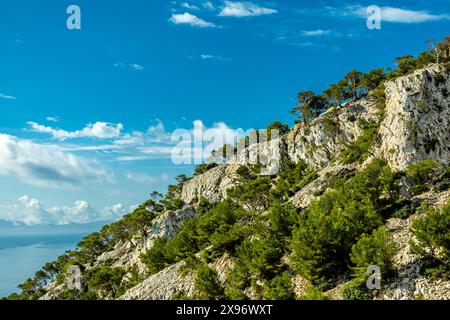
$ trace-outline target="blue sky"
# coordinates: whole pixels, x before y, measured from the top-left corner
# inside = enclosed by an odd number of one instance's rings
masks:
[[[287,111],[295,105],[295,94],[301,90],[321,91],[352,69],[367,71],[372,68],[393,66],[393,58],[410,53],[415,55],[425,49],[427,38],[444,38],[450,28],[450,1],[294,1],[282,0],[245,2],[214,0],[163,1],[49,0],[38,1],[2,0],[0,6],[0,187],[0,218],[32,224],[47,222],[68,223],[89,221],[116,217],[146,198],[152,190],[163,191],[177,173],[191,173],[193,165],[174,165],[170,158],[170,133],[177,128],[192,129],[194,125],[229,132],[238,129],[262,128],[274,120],[292,123],[294,119]],[[382,8],[382,30],[367,30],[364,7],[375,4]],[[68,30],[66,9],[73,3],[81,8],[81,30]]]

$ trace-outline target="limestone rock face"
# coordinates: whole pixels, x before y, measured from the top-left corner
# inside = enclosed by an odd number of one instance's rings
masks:
[[[179,262],[151,276],[138,285],[129,290],[118,299],[121,300],[171,300],[176,294],[181,293],[190,296],[194,295],[194,274],[181,275],[180,269],[184,264],[184,262]]]
[[[261,168],[260,175],[270,176],[277,175],[281,167],[283,161],[288,158],[286,141],[285,137],[278,137],[270,140],[252,144],[246,148],[237,152],[237,154],[234,158],[230,159],[230,163],[236,164],[260,164]]]
[[[171,211],[167,211],[159,216],[156,220],[150,232],[149,238],[152,240],[157,237],[165,237],[171,239],[177,234],[181,226],[182,222],[193,217],[195,214],[195,208],[191,206],[187,206],[179,210]]]
[[[318,172],[318,178],[303,188],[292,197],[289,201],[297,208],[304,208],[308,207],[311,202],[315,199],[319,199],[319,194],[322,194],[327,191],[330,177],[336,176],[341,177],[348,173],[356,170],[359,166],[356,164],[344,165],[337,163],[328,166]]]
[[[413,162],[420,161],[432,158],[444,165],[448,165],[450,161],[450,74],[443,67],[436,65],[424,69],[418,70],[411,74],[386,83],[386,92],[387,100],[385,117],[380,127],[379,133],[381,143],[374,153],[378,156],[386,159],[392,168],[400,170]]]
[[[227,165],[221,165],[212,169],[201,175],[195,177],[184,184],[181,193],[181,199],[187,204],[196,204],[200,199],[202,197],[212,203],[218,202],[226,197],[226,191],[235,185],[238,177],[236,171],[240,165],[238,164],[231,164]]]
[[[358,125],[358,119],[373,120],[379,120],[379,111],[374,100],[368,97],[355,102],[350,102],[342,106],[336,108],[332,108],[308,125],[298,124],[290,131],[286,137],[287,152],[290,159],[296,163],[300,160],[304,160],[309,165],[317,169],[323,168],[330,164],[330,161],[334,158],[358,137],[361,131]]]
[[[48,300],[46,301],[52,300],[56,300],[60,299],[60,296],[63,292],[66,289],[64,284],[59,284],[56,282],[52,282],[44,287],[44,288],[47,292],[46,294],[39,298],[39,300]]]

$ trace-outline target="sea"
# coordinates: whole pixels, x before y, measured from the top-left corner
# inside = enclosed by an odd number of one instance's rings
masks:
[[[92,232],[99,230],[104,223],[94,223],[96,224],[60,226],[30,227],[16,227],[0,229],[0,298],[19,291],[17,285],[32,277],[46,262],[55,260],[67,250],[73,250],[83,237]]]

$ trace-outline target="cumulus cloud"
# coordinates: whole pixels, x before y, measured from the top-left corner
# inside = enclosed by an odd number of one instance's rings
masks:
[[[172,23],[178,25],[189,25],[193,27],[206,28],[215,28],[219,27],[219,26],[211,22],[206,21],[192,14],[186,12],[182,14],[172,14],[171,18],[168,20]]]
[[[2,99],[11,100],[15,100],[16,98],[16,97],[9,95],[1,93],[0,94],[0,98]]]
[[[262,7],[255,4],[251,2],[239,2],[225,1],[224,6],[220,12],[218,16],[229,17],[244,17],[255,16],[268,15],[273,14],[278,12],[277,10],[270,8]]]
[[[15,223],[22,223],[28,225],[38,225],[48,223],[48,221],[53,221],[53,217],[51,213],[45,210],[44,206],[39,200],[30,198],[26,195],[18,198],[18,204],[10,205],[0,205],[0,219]]]
[[[76,201],[73,206],[52,207],[48,208],[39,200],[25,195],[19,198],[18,203],[10,205],[0,205],[0,219],[8,221],[16,224],[35,225],[55,224],[59,225],[76,224],[81,224],[102,221],[112,221],[116,220],[131,210],[131,208],[125,208],[121,203],[106,207],[101,210],[97,210],[91,206],[88,202],[80,200]]]
[[[16,137],[4,134],[0,134],[0,175],[5,175],[14,176],[28,184],[36,186],[53,187],[74,187],[79,185],[84,182],[110,182],[113,180],[112,175],[102,168],[96,162],[85,159],[63,151],[57,146],[38,144],[28,140],[23,140]]]
[[[104,122],[97,122],[93,124],[88,124],[83,129],[75,131],[68,131],[47,126],[42,125],[35,122],[30,121],[28,124],[33,132],[46,133],[51,134],[55,139],[64,140],[74,138],[87,138],[108,139],[115,138],[120,136],[123,129],[123,125],[121,123],[115,124]]]

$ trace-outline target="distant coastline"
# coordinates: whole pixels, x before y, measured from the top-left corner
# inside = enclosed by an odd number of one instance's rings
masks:
[[[47,262],[55,259],[67,250],[75,249],[78,242],[86,235],[96,230],[107,222],[101,222],[78,225],[65,225],[61,226],[49,225],[37,226],[13,225],[12,223],[1,221],[0,224],[0,298],[18,291],[17,284],[28,278],[32,277],[35,271],[42,267]]]

